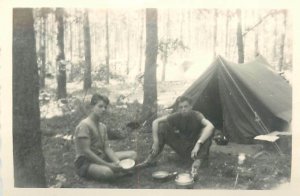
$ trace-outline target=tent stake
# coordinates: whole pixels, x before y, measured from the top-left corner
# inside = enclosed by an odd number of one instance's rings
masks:
[[[235,189],[238,182],[239,172],[237,172],[237,173],[234,185],[234,189]]]

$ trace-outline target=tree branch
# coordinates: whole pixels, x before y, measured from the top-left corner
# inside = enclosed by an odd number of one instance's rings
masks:
[[[263,17],[254,25],[250,28],[246,29],[248,30],[242,34],[243,37],[248,33],[258,26],[259,25],[268,17],[271,15],[276,14],[282,11],[273,10],[269,12]]]

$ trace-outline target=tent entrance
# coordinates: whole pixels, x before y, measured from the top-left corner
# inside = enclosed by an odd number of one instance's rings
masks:
[[[201,96],[195,103],[193,109],[199,111],[204,114],[205,117],[212,122],[215,127],[216,128],[222,130],[223,128],[223,117],[222,104],[220,94],[218,77],[215,73],[211,78],[206,87],[201,94]]]

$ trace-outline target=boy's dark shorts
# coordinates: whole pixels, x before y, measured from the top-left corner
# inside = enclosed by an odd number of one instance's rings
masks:
[[[74,163],[76,172],[80,177],[87,177],[89,167],[92,163],[87,157],[83,156],[79,156],[75,161]]]

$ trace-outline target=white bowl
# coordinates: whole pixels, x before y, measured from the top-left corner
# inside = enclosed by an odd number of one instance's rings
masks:
[[[130,169],[134,167],[135,163],[136,162],[132,159],[123,159],[125,160],[121,160],[119,164],[120,164],[120,166],[124,169]]]

